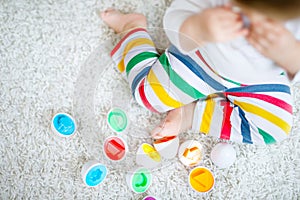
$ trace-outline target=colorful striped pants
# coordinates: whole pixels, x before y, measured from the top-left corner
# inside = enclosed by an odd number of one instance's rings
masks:
[[[193,130],[205,134],[232,141],[253,144],[270,144],[281,141],[287,137],[291,129],[292,123],[292,99],[289,84],[286,77],[282,75],[275,77],[273,81],[268,80],[258,84],[241,84],[221,76],[214,71],[205,60],[200,51],[195,51],[195,54],[184,55],[173,46],[169,47],[162,55],[159,55],[150,36],[145,29],[137,28],[128,33],[116,46],[111,53],[112,58],[116,63],[119,71],[125,76],[128,81],[135,99],[138,103],[153,112],[165,112],[188,104],[197,101],[193,122]]]

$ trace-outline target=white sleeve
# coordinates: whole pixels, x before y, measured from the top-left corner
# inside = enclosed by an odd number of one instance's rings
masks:
[[[198,13],[207,8],[225,5],[223,4],[229,0],[174,0],[171,5],[166,11],[165,16],[164,14],[163,24],[165,32],[171,43],[181,50],[183,49],[180,47],[179,38],[179,31],[182,24],[188,17],[194,14]]]

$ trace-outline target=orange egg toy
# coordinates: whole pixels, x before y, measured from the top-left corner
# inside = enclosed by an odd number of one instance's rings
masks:
[[[178,151],[178,155],[179,159],[183,164],[187,166],[192,167],[198,164],[202,160],[203,154],[203,148],[201,144],[197,141],[193,140],[188,140],[181,144]]]
[[[212,173],[208,168],[204,167],[195,167],[189,174],[189,184],[192,189],[198,192],[203,193],[209,192],[213,187],[215,182],[214,177]]]

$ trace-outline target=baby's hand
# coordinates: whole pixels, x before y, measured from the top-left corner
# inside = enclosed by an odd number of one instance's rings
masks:
[[[198,27],[202,33],[200,35],[204,41],[209,42],[226,42],[241,36],[246,36],[248,32],[247,28],[243,28],[243,21],[239,13],[234,12],[228,7],[217,7],[208,9],[199,14],[199,23]]]
[[[233,12],[229,6],[220,7],[210,8],[206,9],[199,13],[191,16],[187,18],[181,26],[180,31],[180,43],[183,50],[189,51],[193,49],[203,45],[207,43],[226,42],[241,36],[247,36],[248,30],[243,27],[243,23],[242,18],[239,13]]]
[[[269,20],[265,20],[265,21],[251,25],[249,35],[248,33],[247,39],[255,48],[265,56],[271,59],[288,72],[292,77],[299,70],[300,66],[300,58],[299,60],[300,52],[300,43],[281,23]]]

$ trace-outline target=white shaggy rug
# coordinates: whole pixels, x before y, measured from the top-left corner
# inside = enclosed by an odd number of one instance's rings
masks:
[[[163,117],[143,110],[132,100],[128,86],[122,77],[116,72],[108,55],[118,38],[99,19],[95,12],[96,8],[103,9],[114,6],[125,12],[139,11],[148,17],[150,27],[161,27],[162,17],[166,7],[170,4],[170,0],[76,0],[34,0],[30,1],[20,0],[2,0],[0,6],[0,153],[0,199],[135,199],[141,199],[147,195],[153,195],[161,199],[285,199],[300,199],[300,113],[300,87],[294,86],[295,106],[295,123],[290,138],[279,144],[263,147],[233,144],[237,152],[237,159],[233,166],[228,169],[220,169],[211,163],[209,156],[210,150],[219,140],[189,132],[182,134],[179,140],[198,139],[205,146],[205,156],[202,165],[211,169],[215,175],[216,181],[214,189],[206,194],[199,194],[190,189],[187,183],[187,175],[190,169],[183,166],[177,158],[168,161],[164,159],[160,166],[153,170],[153,184],[145,194],[133,194],[126,185],[125,176],[128,170],[135,166],[134,156],[138,146],[144,142],[152,142],[147,133]],[[103,138],[113,134],[107,125],[105,115],[112,106],[120,106],[127,110],[131,123],[126,133],[129,149],[128,157],[123,162],[111,163],[105,159],[102,152]],[[90,188],[84,185],[80,175],[82,165],[93,158],[99,160],[108,167],[109,173],[105,181],[98,187]],[[50,129],[51,117],[58,112],[67,112],[75,117],[79,126],[77,134],[73,137],[66,139],[55,136]],[[149,28],[159,48],[167,47],[167,43],[161,28]]]

